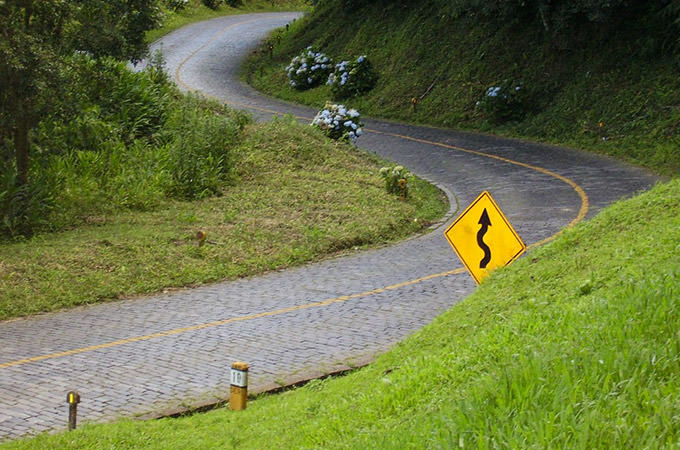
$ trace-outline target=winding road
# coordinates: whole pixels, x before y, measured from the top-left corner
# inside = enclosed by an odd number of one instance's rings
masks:
[[[360,252],[290,270],[168,294],[99,305],[0,323],[0,442],[43,431],[65,429],[67,417],[66,392],[80,391],[79,423],[149,415],[203,405],[229,397],[229,366],[236,360],[250,363],[250,391],[262,391],[365,363],[426,324],[474,290],[475,283],[460,264],[443,236],[444,222],[437,229],[389,247]],[[502,138],[366,119],[366,134],[357,141],[359,146],[401,163],[448,192],[455,213],[457,205],[466,206],[483,190],[490,191],[522,238],[529,246],[542,244],[564,228],[589,217],[616,200],[650,187],[658,178],[643,170],[584,152]],[[310,122],[316,111],[264,97],[237,80],[239,63],[270,30],[300,16],[295,13],[265,13],[220,18],[179,29],[153,45],[163,51],[168,69],[182,89],[198,91],[249,111],[262,120],[284,112]]]

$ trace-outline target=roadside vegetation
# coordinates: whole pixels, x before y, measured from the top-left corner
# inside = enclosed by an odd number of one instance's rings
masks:
[[[230,168],[228,181],[215,187],[217,191],[188,201],[183,196],[166,198],[150,184],[156,179],[171,175],[153,167],[141,170],[146,160],[135,154],[123,160],[139,159],[141,179],[139,189],[145,199],[152,196],[154,203],[131,208],[107,202],[110,194],[115,202],[133,192],[134,180],[126,177],[119,191],[110,186],[99,191],[98,178],[85,169],[86,174],[72,183],[74,191],[79,185],[90,194],[91,209],[80,208],[78,224],[56,232],[35,234],[32,238],[11,239],[0,242],[0,319],[158,291],[174,287],[192,286],[223,279],[240,277],[296,265],[340,252],[401,239],[426,227],[446,212],[448,204],[441,191],[421,180],[415,180],[407,201],[387,192],[379,171],[383,162],[361,152],[349,144],[329,142],[320,132],[292,120],[282,119],[269,124],[251,124],[238,134],[238,143],[228,151]],[[198,230],[207,234],[203,245],[199,246]],[[215,140],[223,145],[228,134]],[[165,159],[147,154],[144,158]],[[91,157],[107,157],[98,153]]]
[[[62,10],[41,6],[33,10],[21,4],[0,8],[0,18],[14,35],[0,46],[0,53],[10,58],[11,64],[2,67],[0,122],[0,320],[52,310],[249,275],[299,264],[346,250],[398,240],[422,229],[448,211],[447,201],[439,191],[421,180],[413,181],[413,195],[406,199],[387,193],[379,170],[386,162],[360,152],[350,144],[329,142],[319,131],[285,118],[270,125],[254,125],[248,115],[199,96],[182,94],[162,70],[163,61],[157,55],[143,72],[130,72],[124,60],[143,56],[143,29],[128,30],[122,20],[111,30],[128,38],[114,43],[95,33],[90,49],[84,51],[76,37],[52,27],[51,21],[76,24],[91,5],[73,4]],[[297,3],[253,1],[238,9],[219,4],[215,10],[221,14],[268,7],[295,7]],[[146,27],[160,23],[162,10],[149,8]],[[189,1],[184,10],[200,17],[205,6]],[[44,53],[41,43],[56,53]],[[44,65],[44,72],[27,63]],[[203,241],[196,238],[200,230],[206,237]]]
[[[126,420],[111,424],[84,426],[76,431],[7,443],[3,448],[21,449],[70,448],[544,448],[676,448],[680,439],[680,335],[677,328],[680,318],[680,180],[675,180],[636,197],[613,205],[588,222],[584,222],[485,280],[475,293],[368,366],[343,377],[313,381],[303,387],[277,395],[265,395],[250,401],[247,410],[233,413],[226,408],[188,417],[144,422]]]
[[[243,77],[256,88],[268,94],[321,108],[334,95],[333,87],[325,84],[304,91],[290,85],[285,68],[298,53],[310,45],[329,56],[335,64],[366,55],[379,77],[374,89],[345,102],[366,116],[383,117],[424,124],[521,137],[608,154],[668,175],[680,173],[680,6],[674,1],[642,2],[632,6],[625,2],[571,1],[568,6],[553,2],[522,2],[523,7],[509,1],[477,2],[466,1],[402,1],[320,0],[314,11],[285,30],[276,31],[262,50],[252,56],[244,68]],[[266,47],[274,44],[273,58]]]

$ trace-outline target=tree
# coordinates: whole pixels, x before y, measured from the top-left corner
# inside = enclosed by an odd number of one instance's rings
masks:
[[[17,185],[25,185],[28,181],[30,154],[29,132],[51,108],[50,98],[58,93],[59,75],[63,67],[63,56],[76,51],[85,51],[97,56],[111,56],[123,59],[139,60],[145,52],[144,33],[158,24],[160,9],[156,0],[0,0],[0,142],[8,138],[12,145],[17,174]]]

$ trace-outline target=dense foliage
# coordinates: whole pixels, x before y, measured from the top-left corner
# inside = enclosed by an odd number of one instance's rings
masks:
[[[561,43],[567,45],[577,42],[583,43],[595,37],[603,39],[610,37],[623,27],[639,25],[645,26],[651,33],[645,36],[646,44],[657,48],[673,46],[677,49],[680,43],[680,0],[654,0],[650,1],[630,0],[449,0],[428,0],[436,13],[443,16],[460,17],[466,16],[477,17],[500,24],[539,24],[545,32],[556,44]],[[416,0],[331,0],[324,2],[316,2],[321,6],[327,6],[341,10],[348,14],[354,15],[360,9],[377,3],[386,8],[399,8],[407,10],[423,3]]]
[[[225,4],[232,7],[235,7],[242,4],[242,0],[202,0],[203,4],[209,8],[214,10],[218,8],[221,4]]]
[[[61,96],[52,100],[52,110],[46,112],[32,133],[32,162],[29,172],[30,183],[18,184],[16,167],[10,157],[11,147],[6,141],[2,147],[3,157],[0,161],[0,234],[25,235],[38,230],[53,230],[87,221],[94,215],[129,208],[146,210],[155,207],[166,197],[199,198],[219,193],[228,181],[231,165],[228,151],[239,141],[239,133],[248,118],[218,104],[180,94],[158,65],[152,65],[140,72],[131,72],[124,62],[78,53],[63,59]]]
[[[10,214],[20,222],[24,222],[25,210],[37,202],[42,188],[29,185],[31,152],[30,135],[46,116],[60,112],[57,103],[67,110],[72,105],[54,100],[67,96],[69,67],[67,59],[77,51],[95,56],[137,60],[146,52],[144,33],[158,23],[160,10],[156,0],[48,0],[44,1],[20,0],[0,1],[0,62],[0,161],[5,189],[0,194],[0,198],[4,205],[0,214],[6,223]]]
[[[334,71],[329,75],[327,84],[331,86],[331,92],[334,99],[343,99],[362,94],[371,90],[375,85],[377,81],[377,74],[370,61],[364,54],[354,59],[347,61],[342,61],[335,65]]]
[[[163,73],[161,60],[138,73],[130,71],[123,60],[139,60],[146,53],[145,32],[158,24],[162,10],[156,0],[107,0],[69,1],[0,1],[0,22],[3,38],[0,42],[0,156],[0,235],[21,236],[40,230],[54,230],[89,220],[91,216],[125,208],[150,209],[167,197],[198,198],[219,193],[229,178],[230,166],[229,149],[237,142],[240,130],[248,119],[221,106],[181,95]]]

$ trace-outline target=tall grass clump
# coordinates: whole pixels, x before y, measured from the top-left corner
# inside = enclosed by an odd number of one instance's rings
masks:
[[[183,105],[171,113],[167,124],[170,137],[167,148],[168,156],[167,162],[171,180],[167,192],[170,196],[188,199],[202,198],[218,194],[227,181],[232,163],[228,152],[238,141],[241,127],[245,122],[234,121],[231,117],[216,113],[206,112],[202,105],[203,100],[196,97],[188,97]]]

